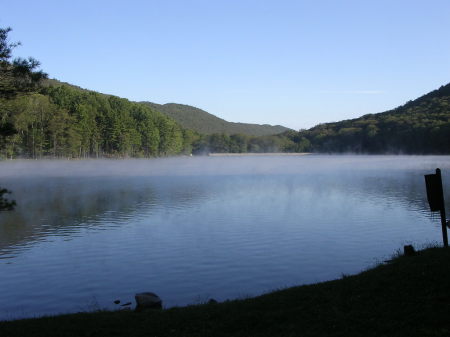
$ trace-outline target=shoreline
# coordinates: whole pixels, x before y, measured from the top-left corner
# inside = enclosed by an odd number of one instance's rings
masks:
[[[17,162],[37,162],[52,161],[56,162],[85,161],[123,161],[130,160],[143,161],[165,159],[188,158],[226,157],[259,157],[270,156],[287,157],[312,156],[335,157],[392,157],[450,157],[450,154],[394,154],[390,153],[384,154],[371,153],[373,154],[351,153],[335,153],[313,152],[290,153],[288,152],[269,152],[265,153],[220,153],[198,154],[190,155],[184,154],[167,156],[149,157],[123,157],[119,156],[115,157],[110,156],[96,157],[75,157],[71,158],[67,157],[52,157],[30,158],[23,157],[11,158],[0,158],[0,163]]]
[[[411,256],[397,255],[392,259],[354,275],[343,275],[340,279],[308,285],[290,287],[252,298],[140,312],[128,311],[108,311],[86,312],[0,322],[0,335],[9,337],[20,336],[56,336],[60,337],[85,336],[218,336],[393,336],[428,336],[447,337],[450,332],[448,313],[450,306],[450,283],[444,281],[450,277],[450,249],[434,247],[418,251]]]
[[[213,157],[227,157],[254,156],[299,156],[312,155],[313,153],[306,152],[302,153],[298,153],[278,152],[268,152],[266,153],[209,153],[208,156]]]

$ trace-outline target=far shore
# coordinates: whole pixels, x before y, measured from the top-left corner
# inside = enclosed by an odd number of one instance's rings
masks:
[[[209,153],[208,156],[299,156],[310,155],[313,153],[303,152],[302,153],[274,152],[268,153],[270,152],[266,153]]]
[[[37,158],[24,157],[8,158],[0,158],[0,162],[13,161],[35,161],[52,160],[56,161],[75,160],[112,160],[135,159],[142,159],[146,160],[151,159],[172,158],[187,157],[201,157],[208,156],[219,157],[242,156],[300,156],[318,154],[320,153],[304,152],[301,153],[265,152],[262,153],[216,153],[190,154],[182,154],[171,156],[149,157],[138,157],[116,156],[85,157],[60,157],[44,156]]]

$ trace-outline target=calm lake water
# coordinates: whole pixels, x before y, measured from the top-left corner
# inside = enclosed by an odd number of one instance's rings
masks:
[[[442,242],[439,218],[428,211],[423,176],[438,167],[442,168],[448,211],[450,211],[450,156],[326,156],[312,155],[285,157],[195,157],[141,160],[35,161],[0,162],[0,186],[10,189],[18,205],[14,212],[0,212],[0,320],[100,309],[120,309],[113,301],[134,302],[134,293],[148,291],[158,293],[166,307],[204,302],[211,298],[220,301],[256,295],[284,287],[334,279],[361,271],[390,256],[405,244],[423,245]]]

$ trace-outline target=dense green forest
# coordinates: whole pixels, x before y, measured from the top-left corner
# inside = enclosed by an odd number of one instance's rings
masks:
[[[38,92],[2,102],[2,122],[11,125],[14,131],[0,138],[3,157],[23,157],[40,158],[48,156],[57,157],[78,157],[131,156],[136,157],[147,156],[171,155],[190,152],[194,137],[194,132],[182,128],[173,120],[160,113],[140,104],[131,102],[125,99],[74,88],[66,85],[42,87]]]
[[[272,152],[283,151],[296,152],[300,149],[295,142],[296,132],[290,131],[282,135],[262,136],[253,136],[246,134],[231,134],[221,133],[205,135],[182,127],[169,117],[151,108],[147,105],[129,101],[125,99],[98,93],[54,80],[45,80],[37,92],[2,101],[1,109],[3,125],[9,125],[10,132],[0,134],[1,154],[2,158],[15,158],[19,157],[32,158],[65,157],[76,158],[99,157],[148,157],[184,154],[207,154],[211,152]]]
[[[359,118],[332,123],[320,124],[308,130],[302,130],[298,132],[290,130],[277,135],[256,137],[240,134],[229,135],[225,134],[216,134],[200,137],[193,149],[199,153],[211,152],[300,152],[333,153],[357,153],[378,154],[382,153],[399,154],[450,154],[450,83],[417,99],[395,109],[382,113],[365,115]]]
[[[212,152],[226,153],[267,152],[381,153],[436,154],[450,153],[450,84],[397,108],[383,113],[366,115],[356,119],[318,125],[308,130],[295,131],[291,130],[276,135],[254,136],[245,133],[233,134],[222,133],[202,134],[184,128],[172,119],[146,105],[82,89],[55,81],[51,81],[37,92],[1,101],[2,125],[11,125],[14,132],[3,132],[0,137],[1,156],[9,158],[20,157],[40,158],[45,157],[147,157],[186,154],[206,154]]]
[[[273,136],[272,132],[287,130],[283,127],[235,123],[229,123],[194,107],[178,104],[159,105],[147,102],[131,102],[126,99],[87,90],[53,80],[46,80],[46,74],[38,70],[39,64],[35,59],[11,59],[11,52],[18,44],[8,42],[7,37],[10,29],[0,29],[0,158],[28,158],[63,157],[76,158],[99,157],[148,157],[187,154],[206,154],[212,152],[232,153],[261,152],[392,153],[423,154],[450,154],[450,83],[398,108],[383,113],[366,115],[359,118],[333,123],[320,124],[308,130],[288,130]],[[169,116],[179,119],[179,123]],[[207,130],[201,133],[194,130]]]
[[[253,136],[266,136],[278,134],[289,130],[291,129],[278,125],[274,126],[266,124],[262,125],[258,124],[240,123],[229,122],[198,108],[187,105],[171,103],[161,105],[159,104],[148,102],[140,102],[156,110],[163,113],[172,118],[185,128],[193,130],[201,134],[224,134],[228,135],[237,134],[243,134]]]
[[[295,131],[288,131],[280,134],[269,136],[251,136],[244,134],[234,134],[230,135],[224,134],[201,135],[197,141],[193,144],[193,153],[196,154],[219,153],[261,153],[284,152],[308,152],[311,146],[308,140]]]
[[[318,152],[338,153],[349,152],[355,153],[432,154],[450,154],[450,83],[413,101],[408,102],[402,106],[386,112],[366,115],[359,118],[332,123],[320,124],[308,130],[299,131],[299,138],[307,139],[310,145],[307,151]]]
[[[169,155],[184,153],[191,153],[193,143],[198,136],[192,131],[184,129],[172,119],[146,106],[113,96],[101,94],[51,80],[46,80],[47,75],[39,70],[39,62],[32,58],[24,59],[12,57],[12,52],[20,43],[9,42],[8,35],[12,28],[0,28],[0,157],[7,158],[22,157],[31,158],[54,157],[68,157],[131,156],[135,157]]]

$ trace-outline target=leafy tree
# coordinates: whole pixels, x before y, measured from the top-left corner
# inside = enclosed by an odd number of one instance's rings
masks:
[[[47,77],[47,76],[44,72],[35,70],[41,65],[38,61],[30,57],[27,59],[20,58],[12,59],[12,53],[13,49],[20,45],[20,42],[12,43],[8,41],[8,35],[12,28],[0,28],[0,99],[11,98],[24,93],[35,91],[41,80]]]
[[[16,47],[20,45],[20,42],[12,43],[8,41],[8,35],[12,28],[0,28],[0,119],[0,144],[5,143],[5,138],[15,139],[18,137],[12,137],[17,132],[12,122],[12,114],[13,110],[11,106],[13,98],[36,91],[41,81],[47,77],[45,73],[36,69],[39,67],[39,62],[32,58],[25,59],[21,58],[12,59],[12,52]],[[12,147],[9,146],[9,153]]]
[[[41,80],[47,76],[44,72],[35,70],[39,67],[39,62],[32,58],[25,59],[21,58],[12,59],[12,52],[14,48],[20,45],[20,42],[12,43],[8,41],[8,35],[12,28],[0,28],[0,110],[2,114],[0,117],[0,136],[4,137],[12,136],[16,133],[11,123],[5,121],[9,114],[5,100],[15,97],[21,94],[32,92],[36,89]],[[11,192],[0,187],[0,210],[12,210],[16,204],[15,201],[9,201],[3,196]]]

